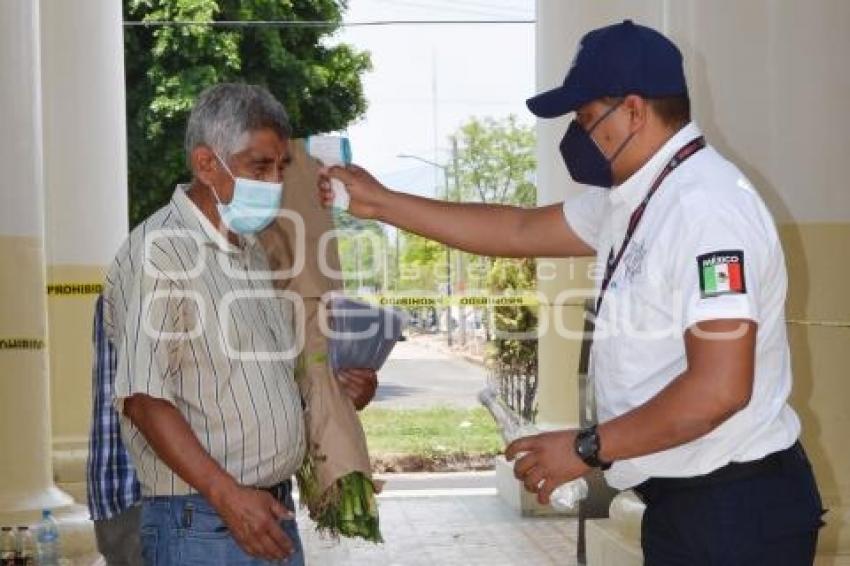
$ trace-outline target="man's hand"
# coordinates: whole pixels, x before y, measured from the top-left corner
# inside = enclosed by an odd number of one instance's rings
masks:
[[[242,486],[233,482],[209,499],[227,526],[232,536],[242,549],[253,557],[269,560],[279,560],[288,558],[294,551],[294,545],[279,525],[280,520],[293,518],[293,514],[270,494],[264,491]]]
[[[375,395],[378,384],[377,375],[375,371],[371,369],[346,369],[339,372],[338,377],[343,390],[349,397],[358,411],[362,409],[371,402]]]
[[[579,458],[574,449],[574,443],[577,431],[569,430],[544,433],[519,439],[511,443],[505,451],[506,458],[510,461],[520,455],[514,466],[514,476],[524,483],[526,490],[537,495],[538,502],[544,505],[548,504],[552,492],[556,487],[584,475],[590,468]]]
[[[334,178],[343,182],[349,195],[350,200],[348,212],[353,215],[360,218],[373,219],[378,217],[380,205],[386,198],[390,191],[374,178],[370,173],[356,165],[350,165],[346,167],[335,166],[328,168],[322,168],[319,173],[319,179],[318,184],[320,201],[324,207],[330,207],[333,203],[334,196],[329,179]]]

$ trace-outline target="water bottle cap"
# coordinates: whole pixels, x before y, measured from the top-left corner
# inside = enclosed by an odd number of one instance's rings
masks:
[[[45,519],[50,517],[51,515],[52,514],[50,509],[46,509],[42,510],[42,518]]]

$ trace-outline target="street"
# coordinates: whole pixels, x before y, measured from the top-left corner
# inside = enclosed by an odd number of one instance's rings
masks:
[[[460,357],[445,353],[428,344],[430,337],[414,337],[397,345],[387,363],[379,372],[379,387],[374,401],[371,406],[383,408],[402,409],[428,408],[438,406],[449,406],[463,408],[478,407],[477,394],[485,386],[486,374],[485,369]]]

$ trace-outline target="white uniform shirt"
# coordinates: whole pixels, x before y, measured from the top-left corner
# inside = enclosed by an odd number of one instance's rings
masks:
[[[301,398],[294,376],[294,356],[299,352],[292,302],[273,289],[264,252],[255,238],[243,238],[240,246],[233,246],[203,215],[185,193],[185,187],[176,188],[171,202],[134,229],[119,251],[108,272],[105,292],[104,328],[117,350],[115,401],[120,414],[124,399],[137,393],[167,400],[179,410],[206,451],[242,485],[268,487],[289,478],[300,466],[306,449]],[[144,496],[186,495],[195,491],[159,459],[137,428],[122,413],[121,432],[136,467]]]
[[[589,369],[594,379],[599,423],[606,422],[649,401],[687,368],[684,331],[698,322],[715,319],[749,319],[758,323],[753,394],[749,405],[703,437],[666,451],[615,463],[605,476],[610,485],[624,490],[653,477],[688,477],[705,474],[734,461],[749,461],[791,446],[799,436],[800,422],[788,403],[792,379],[784,312],[787,284],[784,256],[774,223],[762,200],[742,173],[708,145],[669,174],[649,202],[641,221],[611,281],[599,313]],[[691,123],[675,134],[642,168],[615,189],[590,188],[564,204],[564,214],[572,229],[596,251],[601,262],[622,244],[631,215],[673,154],[702,133]]]

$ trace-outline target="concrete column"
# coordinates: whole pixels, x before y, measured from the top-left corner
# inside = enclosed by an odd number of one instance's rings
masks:
[[[34,520],[42,508],[62,508],[72,503],[71,497],[54,487],[50,454],[50,426],[45,287],[42,152],[38,30],[39,21],[38,4],[22,1],[0,2],[0,120],[6,133],[0,137],[0,169],[3,173],[3,189],[0,195],[0,319],[0,525],[14,526]]]
[[[542,259],[537,261],[538,277],[538,289],[542,299],[539,314],[540,321],[548,321],[542,326],[538,349],[539,378],[538,391],[538,420],[542,426],[563,427],[574,427],[578,425],[578,368],[580,341],[563,339],[557,331],[556,318],[564,322],[566,328],[582,329],[580,300],[556,304],[559,294],[566,289],[592,289],[592,284],[577,275],[587,272],[587,261],[577,260]],[[537,7],[536,42],[536,92],[546,90],[562,82],[576,45],[578,30],[564,29],[564,24],[571,21],[565,10],[568,3],[540,0]],[[568,117],[554,120],[537,120],[538,204],[542,206],[562,201],[578,191],[578,187],[570,180],[558,150],[558,144],[568,124]]]
[[[594,260],[538,260],[538,289],[546,305],[540,307],[540,318],[548,320],[548,326],[539,338],[539,421],[543,427],[576,427],[579,422],[579,390],[578,369],[581,341],[573,336],[583,328],[584,297],[592,295],[594,285],[590,277],[595,269]],[[629,17],[645,22],[651,14],[650,2],[637,3],[626,0],[587,2],[579,0],[537,0],[536,34],[536,91],[546,90],[561,84],[572,61],[580,38],[590,29]],[[582,189],[570,178],[557,147],[573,115],[556,119],[537,120],[538,205],[546,205],[562,202]]]
[[[91,326],[93,301],[101,288],[105,270],[128,232],[125,102],[121,3],[110,0],[75,2],[41,0],[41,32],[46,210],[46,246],[53,437],[56,477],[60,485],[82,502],[85,486],[85,465],[91,410]]]
[[[805,3],[765,1],[739,2],[667,2],[670,34],[684,49],[697,119],[711,143],[745,172],[765,200],[779,226],[790,280],[786,313],[794,377],[792,404],[802,420],[802,440],[812,462],[828,514],[819,541],[819,553],[829,564],[850,564],[850,454],[844,448],[850,419],[850,386],[846,369],[850,364],[850,296],[847,284],[850,273],[850,198],[846,185],[850,122],[846,104],[850,93],[850,66],[834,64],[836,53],[850,52],[850,4],[839,0],[817,0]]]

